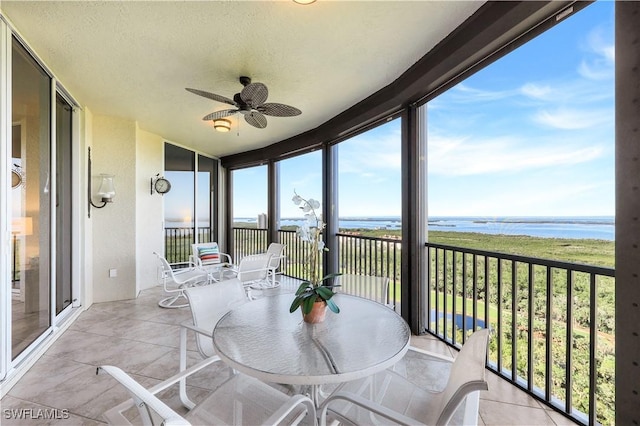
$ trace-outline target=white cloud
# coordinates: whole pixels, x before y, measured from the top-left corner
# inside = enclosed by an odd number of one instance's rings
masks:
[[[388,132],[381,137],[374,134],[365,133],[346,142],[339,147],[339,165],[341,173],[350,173],[359,174],[364,177],[372,177],[378,175],[378,171],[397,170],[401,170],[401,147],[400,143],[401,137],[400,132]]]
[[[534,121],[545,126],[553,128],[567,130],[584,129],[599,126],[612,121],[612,111],[606,110],[583,110],[559,108],[553,111],[543,110],[537,113],[533,116]]]
[[[550,100],[554,95],[554,91],[550,85],[541,85],[534,83],[526,83],[520,88],[520,92],[525,96],[536,99],[546,100]]]
[[[536,140],[524,141],[513,138],[506,137],[489,140],[481,140],[468,138],[450,139],[435,138],[430,141],[428,164],[430,174],[449,176],[458,176],[481,175],[511,172],[520,172],[536,169],[577,164],[591,161],[603,155],[603,149],[597,146],[577,147],[569,145],[551,146],[540,146]]]
[[[602,27],[598,27],[589,33],[587,37],[585,49],[588,52],[589,56],[581,61],[577,70],[582,77],[592,80],[601,80],[612,79],[614,75],[615,53],[615,48],[612,40],[605,40],[605,31]]]
[[[484,102],[504,99],[512,96],[517,93],[517,91],[511,90],[496,91],[484,90],[473,88],[463,83],[461,83],[452,88],[451,99],[455,101],[470,102]]]

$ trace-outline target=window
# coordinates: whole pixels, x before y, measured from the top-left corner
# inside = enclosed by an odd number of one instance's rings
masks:
[[[287,265],[286,274],[298,277],[304,277],[304,269],[302,264],[304,260],[304,249],[295,231],[304,221],[304,213],[291,201],[295,193],[306,199],[312,198],[322,202],[323,197],[322,190],[322,151],[315,151],[310,153],[297,156],[279,162],[279,210],[280,214],[279,223],[279,241],[286,245]]]
[[[232,209],[233,215],[234,249],[233,260],[238,263],[244,256],[267,251],[267,230],[268,222],[267,213],[268,209],[267,196],[268,190],[267,165],[235,170],[232,171],[233,195],[233,205]]]
[[[369,275],[389,278],[389,301],[399,309],[399,304],[395,303],[400,296],[401,252],[400,242],[402,226],[401,209],[402,194],[401,181],[401,119],[395,119],[337,144],[338,168],[338,178],[339,256],[340,272],[350,274]]]

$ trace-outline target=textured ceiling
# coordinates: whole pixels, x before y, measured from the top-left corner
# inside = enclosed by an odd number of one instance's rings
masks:
[[[152,1],[1,1],[2,12],[76,100],[96,113],[136,120],[141,128],[160,135],[170,141],[191,147],[214,156],[222,156],[265,146],[314,128],[392,82],[481,6],[481,1],[322,1],[304,6],[288,1],[200,1],[196,2]],[[268,102],[288,103],[302,110],[302,115],[288,118],[268,117],[267,129],[255,129],[242,120],[239,114],[232,116],[232,132],[224,134],[214,131],[210,122],[200,120],[208,113],[229,108],[230,106],[188,93],[186,87],[201,89],[231,98],[243,88],[238,79],[242,74],[267,85],[269,92]]]

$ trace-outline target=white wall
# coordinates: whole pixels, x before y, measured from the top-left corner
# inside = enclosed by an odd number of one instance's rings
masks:
[[[164,168],[164,138],[141,129],[137,127],[136,146],[137,165],[136,170],[137,175],[136,180],[137,193],[136,202],[136,256],[138,268],[136,278],[137,292],[157,285],[157,270],[159,263],[153,252],[163,253],[164,247],[163,220],[163,196],[156,193],[152,195],[150,189],[150,179],[158,174],[162,175]]]
[[[136,297],[136,202],[138,187],[136,183],[136,122],[94,114],[93,119],[92,172],[92,189],[94,203],[101,204],[96,194],[100,184],[99,173],[107,173],[115,175],[114,181],[116,193],[114,202],[101,209],[91,208],[91,217],[93,236],[93,302],[99,302],[128,299]],[[117,277],[110,279],[108,271],[113,268],[117,270]]]

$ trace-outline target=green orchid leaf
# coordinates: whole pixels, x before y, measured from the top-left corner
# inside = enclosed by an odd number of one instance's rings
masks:
[[[295,294],[297,296],[301,294],[307,290],[310,286],[310,284],[308,281],[304,281],[306,282],[301,283]]]
[[[333,300],[327,299],[326,302],[330,310],[337,314],[341,311],[340,310]]]
[[[333,274],[329,274],[322,278],[321,282],[321,286],[329,288],[338,287],[341,285],[339,284],[335,284],[335,280],[332,279],[336,277],[342,275],[342,273],[331,273]]]
[[[320,287],[315,290],[318,295],[324,300],[327,300],[331,298],[334,294],[332,290],[330,288],[326,287]]]
[[[304,314],[308,314],[310,313],[317,298],[317,294],[313,293],[312,292],[311,296],[305,298],[302,305],[302,309]]]
[[[290,313],[292,313],[299,308],[303,300],[304,299],[300,297],[296,297],[293,301],[290,308]]]

